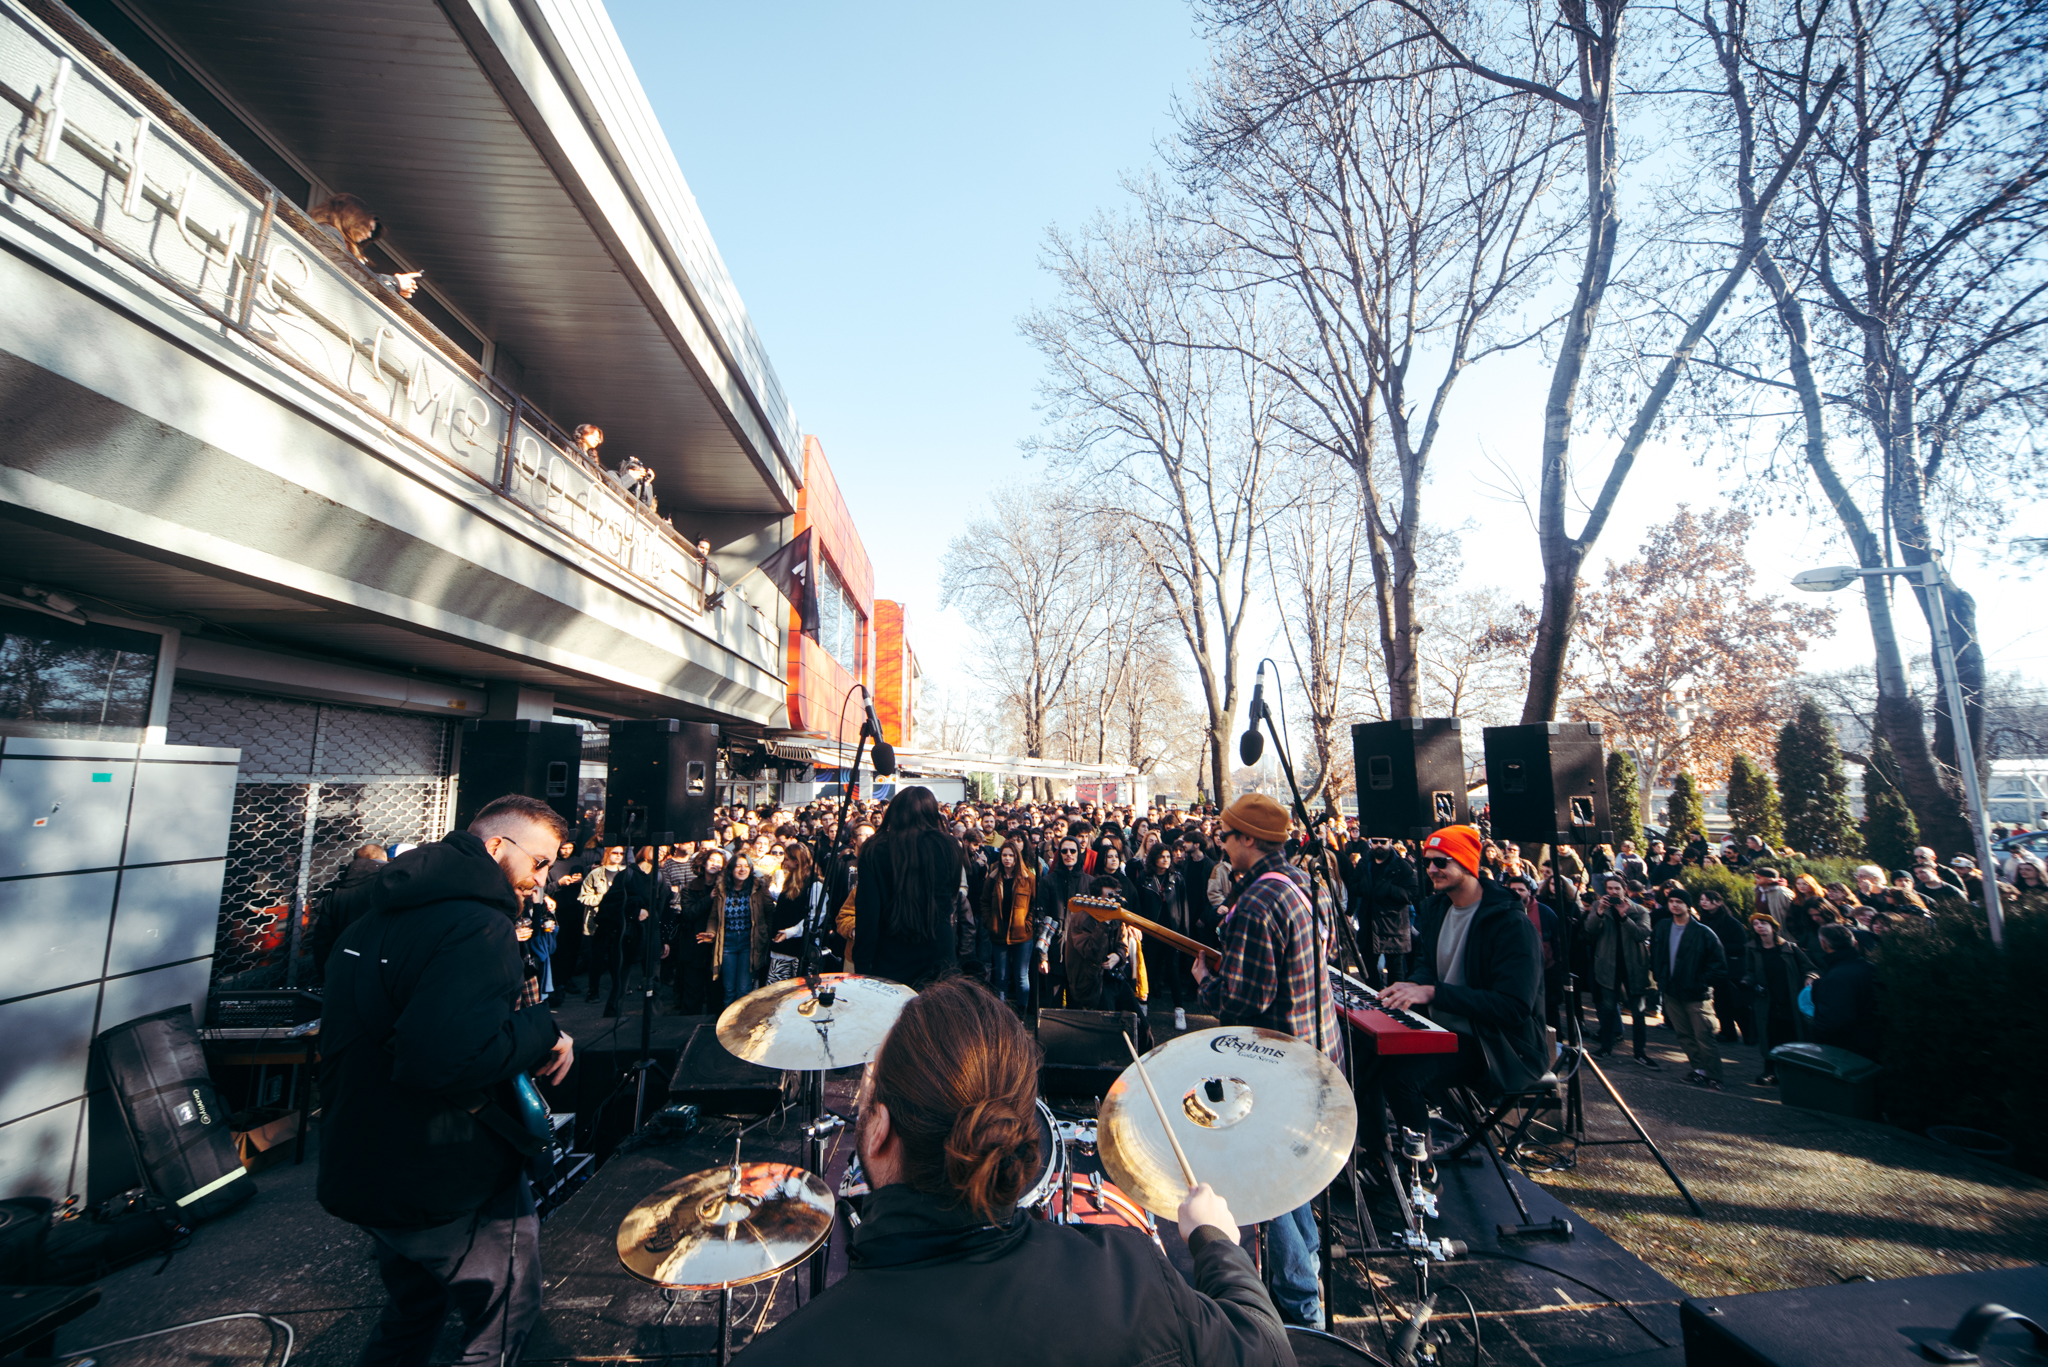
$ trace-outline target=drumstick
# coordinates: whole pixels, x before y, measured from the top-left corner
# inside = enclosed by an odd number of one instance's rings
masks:
[[[1123,1034],[1133,1059],[1137,1072],[1161,1122],[1189,1189],[1193,1189],[1198,1184],[1188,1160],[1170,1125],[1167,1113],[1160,1100],[1132,1040],[1128,1033]]]

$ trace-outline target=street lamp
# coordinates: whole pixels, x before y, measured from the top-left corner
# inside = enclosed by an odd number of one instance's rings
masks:
[[[1806,570],[1792,577],[1792,586],[1810,592],[1835,592],[1862,578],[1898,576],[1917,582],[1929,597],[1929,615],[1933,639],[1933,658],[1946,695],[1971,824],[1975,835],[1981,881],[1990,937],[1995,948],[2003,950],[2003,918],[1997,886],[1997,874],[1990,843],[1990,833],[1964,708],[1959,676],[1947,626],[1944,593],[1947,583],[1937,554],[1922,564],[1871,568],[1839,566]]]

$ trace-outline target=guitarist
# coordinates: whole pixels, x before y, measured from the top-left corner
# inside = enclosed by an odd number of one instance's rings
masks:
[[[539,1145],[514,1118],[513,1080],[538,1068],[550,1083],[564,1080],[573,1062],[573,1041],[555,1025],[534,980],[526,979],[513,923],[558,853],[566,822],[539,800],[511,795],[486,804],[469,828],[402,854],[379,873],[372,908],[342,934],[328,963],[320,1072],[323,1108],[318,1199],[329,1212],[370,1234],[389,1299],[361,1362],[371,1367],[423,1367],[451,1305],[463,1316],[462,1362],[514,1364],[542,1306],[538,1221],[523,1162]]]

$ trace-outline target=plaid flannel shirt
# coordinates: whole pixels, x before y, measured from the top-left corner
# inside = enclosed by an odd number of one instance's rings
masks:
[[[1341,1062],[1344,1054],[1329,986],[1314,981],[1317,964],[1307,874],[1278,854],[1263,859],[1249,871],[1247,884],[1221,927],[1223,957],[1220,970],[1204,979],[1197,996],[1202,1010],[1215,1013],[1225,1025],[1246,1025],[1276,1030],[1314,1044],[1316,1037],[1316,1009],[1320,1003],[1327,1054]],[[1336,914],[1326,887],[1318,891],[1325,927],[1334,927]]]

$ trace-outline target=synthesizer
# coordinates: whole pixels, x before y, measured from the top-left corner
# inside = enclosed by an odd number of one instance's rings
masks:
[[[1365,1048],[1380,1055],[1455,1053],[1458,1047],[1457,1034],[1413,1012],[1381,1005],[1376,990],[1332,966],[1329,971],[1332,993],[1338,1013],[1354,1027]]]

